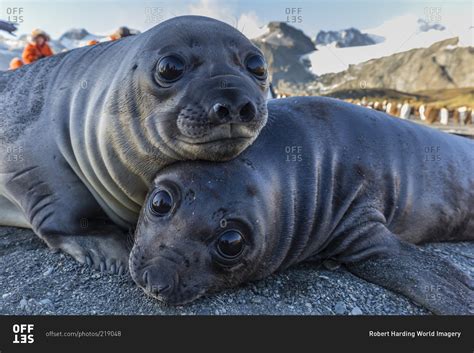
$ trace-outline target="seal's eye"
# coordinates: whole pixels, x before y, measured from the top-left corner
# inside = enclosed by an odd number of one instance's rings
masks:
[[[160,190],[155,194],[151,200],[151,209],[154,214],[161,217],[166,215],[171,211],[173,204],[173,200],[169,192],[168,192],[164,190]]]
[[[257,77],[257,78],[262,79],[266,78],[267,74],[267,65],[263,57],[259,55],[251,55],[246,61],[246,66],[247,70]]]
[[[228,230],[223,233],[219,238],[217,242],[217,250],[219,254],[223,257],[227,259],[233,259],[239,256],[242,252],[244,248],[244,239],[242,235],[239,231],[235,230]]]
[[[168,82],[172,82],[180,78],[184,71],[185,65],[182,59],[175,55],[171,55],[162,58],[158,63],[157,68],[157,75],[159,79]]]

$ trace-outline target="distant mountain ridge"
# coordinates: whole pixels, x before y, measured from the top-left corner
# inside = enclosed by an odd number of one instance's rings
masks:
[[[350,65],[348,69],[338,73],[326,74],[319,77],[316,85],[321,92],[348,89],[353,89],[368,88],[385,88],[405,92],[414,92],[426,90],[470,87],[474,86],[474,47],[463,47],[457,46],[459,38],[452,38],[432,44],[429,48],[412,49],[407,51],[393,54],[389,56],[371,60],[355,65]]]
[[[336,31],[319,31],[315,39],[316,45],[329,45],[334,43],[336,47],[340,48],[344,47],[361,46],[372,45],[377,43],[368,33],[363,33],[359,30],[355,28],[349,28],[344,30]]]
[[[59,41],[65,39],[80,40],[85,38],[86,37],[91,35],[86,29],[82,28],[74,28],[67,31],[60,36]]]
[[[474,46],[460,46],[458,37],[443,40],[433,43],[429,46],[398,52],[352,65],[343,71],[316,76],[310,72],[311,63],[307,58],[308,54],[313,55],[318,52],[313,41],[301,31],[283,22],[270,22],[267,33],[252,40],[262,50],[267,59],[271,74],[272,83],[276,89],[280,87],[280,91],[293,94],[325,94],[339,90],[367,88],[368,89],[390,89],[402,92],[411,93],[423,90],[474,87]],[[376,43],[374,39],[367,40],[369,35],[354,29],[350,29],[343,32],[325,32],[318,40],[330,43],[334,40],[346,39],[348,41],[340,45],[361,44],[362,37],[356,40],[354,34],[361,33],[364,39],[364,43]],[[410,25],[416,27],[418,32],[445,32],[444,26],[434,23],[428,23],[423,20],[412,21]],[[374,46],[370,45],[366,49],[354,47],[339,50],[368,50]]]
[[[107,40],[107,36],[104,36],[92,34],[83,28],[74,28],[65,32],[61,35],[57,41],[59,43],[66,49],[72,49],[86,45],[89,41],[94,40],[100,41]]]
[[[446,27],[439,23],[431,23],[426,20],[420,18],[420,19],[417,20],[418,27],[421,32],[426,32],[430,30],[444,31],[446,28]]]

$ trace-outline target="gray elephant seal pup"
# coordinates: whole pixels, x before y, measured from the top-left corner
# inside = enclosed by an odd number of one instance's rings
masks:
[[[158,174],[149,193],[137,225],[135,243],[129,262],[132,277],[147,293],[171,304],[186,303],[206,293],[238,285],[246,281],[260,279],[302,261],[336,260],[346,265],[349,270],[362,278],[401,293],[436,313],[451,314],[466,314],[473,301],[473,281],[448,261],[425,252],[413,244],[426,242],[474,240],[474,141],[444,133],[391,117],[385,114],[332,99],[315,97],[285,99],[269,101],[269,120],[255,144],[233,161],[222,163],[186,162],[167,167]]]
[[[120,40],[82,48],[41,60],[18,70],[0,73],[0,223],[6,225],[30,227],[53,248],[59,248],[72,255],[79,261],[114,270],[127,265],[128,253],[124,246],[126,237],[120,227],[134,226],[152,180],[161,168],[176,161],[198,159],[220,161],[233,159],[255,140],[267,119],[266,98],[268,86],[266,63],[261,53],[245,36],[229,25],[206,17],[186,16],[168,20],[142,34]]]

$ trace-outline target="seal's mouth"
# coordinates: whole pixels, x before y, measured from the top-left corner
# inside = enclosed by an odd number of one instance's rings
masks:
[[[255,131],[246,125],[230,123],[213,127],[205,136],[191,138],[183,135],[176,138],[180,141],[187,144],[198,145],[213,144],[217,144],[230,141],[229,140],[237,142],[245,142],[251,139],[255,138]]]
[[[206,289],[202,289],[191,295],[186,297],[184,297],[168,294],[170,295],[156,293],[156,291],[151,290],[141,287],[145,294],[152,298],[153,298],[166,305],[173,306],[178,306],[185,305],[189,304],[202,297],[206,294],[207,290]]]

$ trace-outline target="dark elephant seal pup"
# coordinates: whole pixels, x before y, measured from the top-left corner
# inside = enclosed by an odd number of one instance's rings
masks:
[[[260,51],[243,35],[233,27],[207,17],[187,16],[168,20],[142,34],[120,40],[82,48],[41,60],[18,70],[0,73],[0,224],[30,227],[53,248],[59,248],[74,256],[78,260],[114,270],[126,265],[128,253],[124,246],[126,237],[118,226],[125,228],[135,223],[149,187],[158,170],[175,161],[198,159],[220,161],[234,158],[254,141],[267,120],[266,99],[268,85],[266,64]]]
[[[425,242],[474,240],[474,141],[454,136],[391,117],[385,114],[328,98],[295,98],[269,101],[269,120],[255,144],[233,161],[222,163],[186,162],[167,167],[159,173],[145,203],[137,226],[135,244],[129,261],[132,278],[149,294],[169,303],[176,304],[188,302],[205,293],[235,286],[245,281],[259,279],[302,261],[322,261],[330,259],[344,263],[350,271],[362,278],[401,293],[436,313],[466,314],[473,301],[473,281],[448,261],[426,252],[414,245]]]

